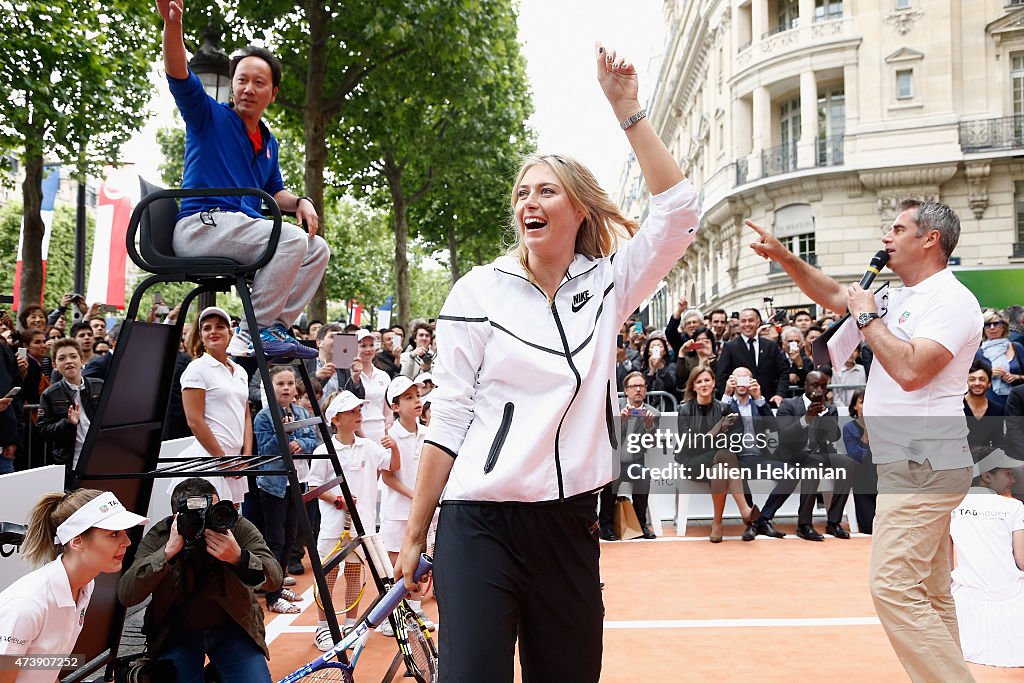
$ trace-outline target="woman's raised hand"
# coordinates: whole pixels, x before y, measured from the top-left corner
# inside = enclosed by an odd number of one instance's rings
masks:
[[[597,70],[597,78],[604,93],[616,114],[621,120],[641,110],[638,98],[638,78],[636,69],[629,61],[617,55],[614,49],[606,48],[598,41],[595,45],[595,55]]]

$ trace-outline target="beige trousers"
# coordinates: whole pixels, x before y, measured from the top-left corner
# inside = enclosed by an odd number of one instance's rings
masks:
[[[915,683],[956,683],[974,680],[962,656],[954,602],[951,595],[950,560],[950,513],[964,498],[972,479],[972,468],[933,471],[929,462],[920,464],[906,459],[892,463],[878,465],[878,497],[873,531],[870,576],[870,588],[877,614],[902,665]]]

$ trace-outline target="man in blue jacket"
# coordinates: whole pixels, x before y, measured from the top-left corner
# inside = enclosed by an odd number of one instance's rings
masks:
[[[169,87],[187,127],[183,182],[185,188],[237,187],[262,189],[272,196],[283,211],[293,211],[298,221],[308,224],[308,235],[295,225],[283,224],[276,253],[269,263],[256,273],[251,293],[263,351],[270,357],[314,358],[316,350],[298,343],[287,331],[316,291],[326,269],[330,254],[326,242],[317,236],[318,216],[310,198],[297,196],[284,189],[278,158],[278,143],[262,119],[264,111],[276,98],[281,78],[281,63],[266,49],[249,45],[231,59],[232,104],[221,104],[206,94],[198,77],[189,71],[182,34],[182,0],[157,0],[158,9],[164,22],[163,56]],[[260,198],[252,196],[183,198],[172,241],[175,254],[184,257],[221,256],[249,263],[264,251],[273,223],[262,215]],[[232,339],[227,353],[236,356],[252,356],[251,330],[246,330],[244,320]]]

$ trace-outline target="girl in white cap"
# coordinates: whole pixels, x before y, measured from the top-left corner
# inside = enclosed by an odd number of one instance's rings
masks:
[[[993,449],[975,465],[975,482],[959,506],[951,512],[950,534],[955,552],[956,566],[951,575],[962,652],[967,661],[991,666],[1024,667],[1024,575],[1024,504],[1012,497],[1011,489],[1015,483],[1014,470],[1024,466],[1024,462],[1010,457],[1002,449]]]
[[[24,558],[32,564],[42,566],[14,583],[0,594],[0,655],[10,655],[71,653],[82,629],[96,578],[101,573],[120,572],[126,550],[130,543],[126,530],[149,520],[125,509],[112,493],[88,489],[79,489],[71,492],[55,492],[44,495],[33,508],[22,550]],[[59,666],[52,670],[0,670],[0,680],[24,682],[53,682],[60,670]]]

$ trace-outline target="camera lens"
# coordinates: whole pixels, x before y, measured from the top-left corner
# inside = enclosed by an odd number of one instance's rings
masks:
[[[234,528],[238,519],[238,514],[233,504],[229,501],[221,501],[216,504],[207,510],[207,527],[215,531],[222,533]]]

